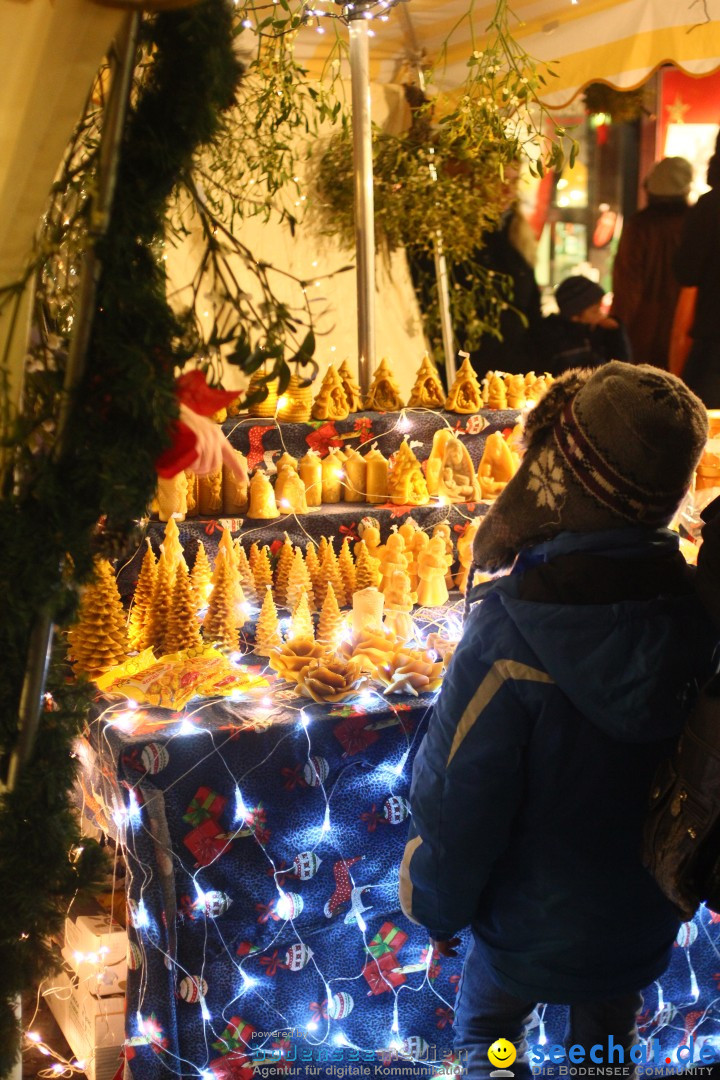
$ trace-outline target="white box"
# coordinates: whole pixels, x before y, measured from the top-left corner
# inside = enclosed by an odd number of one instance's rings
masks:
[[[120,1064],[120,1051],[125,1039],[124,1027],[125,1017],[125,997],[119,996],[98,998],[94,996],[67,973],[63,971],[54,980],[54,986],[42,992],[77,1061],[83,1062],[83,1069],[90,1080],[112,1080]]]
[[[61,951],[63,959],[77,976],[80,987],[88,991],[93,995],[102,997],[124,995],[126,990],[127,974],[127,959],[124,953],[119,961],[113,964],[106,963],[104,955],[90,953],[72,952],[66,945]]]
[[[82,959],[76,958],[71,965],[77,970],[78,964],[84,962],[87,957],[91,957],[90,963],[100,962],[107,966],[114,967],[126,960],[128,942],[126,932],[110,914],[101,913],[93,915],[81,915],[74,918],[67,918],[65,922],[65,947],[73,957],[77,954],[82,955]]]

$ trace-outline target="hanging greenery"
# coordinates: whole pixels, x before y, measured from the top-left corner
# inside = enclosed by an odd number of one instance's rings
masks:
[[[47,332],[29,367],[25,405],[8,451],[12,459],[0,505],[0,580],[7,615],[0,629],[0,743],[5,759],[16,745],[18,705],[33,624],[47,606],[54,621],[66,622],[75,606],[78,586],[90,572],[93,551],[99,547],[117,555],[135,519],[143,515],[155,486],[154,459],[167,444],[177,409],[173,379],[194,345],[187,323],[175,316],[166,299],[163,263],[158,254],[168,202],[179,179],[189,171],[196,150],[217,136],[224,112],[233,100],[242,70],[233,50],[232,19],[224,0],[208,0],[187,11],[162,14],[143,23],[145,55],[124,135],[110,226],[99,247],[102,268],[84,375],[72,401],[67,438],[59,454],[54,450],[67,332],[72,326],[77,248],[85,242],[96,158],[94,139],[76,139],[67,163],[62,194],[54,193],[71,217],[48,216],[49,228],[69,229],[50,243],[51,259],[43,264],[39,295],[42,328]],[[59,930],[69,903],[78,889],[98,876],[94,846],[79,842],[78,828],[67,797],[74,773],[70,746],[90,703],[89,688],[70,683],[58,656],[50,677],[51,694],[29,765],[0,805],[0,860],[6,877],[6,903],[0,935],[0,1075],[10,1068],[18,1047],[18,1032],[12,1009],[13,997],[37,983],[53,966],[48,936]],[[54,267],[64,263],[69,291],[48,284]],[[82,131],[92,132],[97,106],[91,106]],[[106,528],[96,533],[93,525],[104,515]],[[59,574],[67,556],[73,573]]]
[[[483,236],[497,228],[512,199],[513,181],[521,166],[537,177],[562,167],[567,147],[571,167],[578,147],[538,102],[539,91],[554,74],[547,66],[537,64],[513,38],[509,27],[513,17],[504,0],[498,0],[485,43],[468,58],[468,75],[453,108],[443,111],[415,86],[405,87],[413,120],[405,133],[393,136],[375,127],[373,138],[375,225],[378,244],[393,250],[404,246],[412,261],[427,337],[434,347],[439,346],[441,335],[434,266],[430,258],[440,238],[448,266],[453,324],[464,329],[464,348],[475,349],[484,333],[498,334],[501,313],[513,301],[511,279],[483,268],[475,259],[483,244]],[[313,202],[320,229],[352,246],[354,234],[353,157],[350,128],[347,124],[318,147],[315,157],[317,178]]]
[[[603,115],[609,118],[610,122],[618,124],[635,122],[650,111],[647,106],[645,87],[641,87],[633,90],[624,91],[618,90],[604,83],[596,82],[589,85],[584,92],[583,101],[587,112],[591,115]]]

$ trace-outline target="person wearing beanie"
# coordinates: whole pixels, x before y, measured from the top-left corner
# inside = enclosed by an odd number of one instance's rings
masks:
[[[689,324],[689,348],[677,348],[671,367],[703,401],[707,408],[720,408],[720,321],[717,314],[720,303],[720,132],[714,152],[708,163],[707,180],[711,187],[688,212],[684,222],[680,242],[673,261],[673,268],[681,290],[677,315]]]
[[[612,359],[627,361],[631,359],[630,346],[623,326],[615,319],[606,317],[602,312],[603,290],[597,283],[582,275],[572,275],[560,283],[554,291],[559,313],[549,315],[542,320],[537,339],[538,351],[543,368],[555,376],[573,367],[596,367]]]
[[[511,1068],[516,1080],[530,1080],[532,1066],[525,1033],[538,1002],[568,1006],[567,1044],[589,1048],[613,1042],[624,1050],[624,1063],[612,1056],[612,1075],[635,1076],[628,1052],[635,1043],[643,989],[663,975],[682,919],[641,863],[643,825],[652,776],[678,736],[698,685],[712,673],[712,655],[720,632],[705,612],[669,524],[686,492],[707,438],[707,416],[701,403],[679,379],[652,366],[611,362],[595,370],[572,370],[561,377],[526,417],[522,465],[481,522],[473,545],[476,567],[498,576],[469,593],[472,607],[414,764],[411,796],[412,823],[400,873],[400,901],[406,916],[426,927],[438,953],[454,956],[463,927],[471,930],[455,1012],[455,1043],[467,1080],[492,1076],[487,1050],[500,1036],[513,1042],[518,1055]]]
[[[667,370],[672,322],[680,287],[673,271],[673,259],[678,248],[685,219],[689,209],[687,201],[693,178],[693,168],[683,157],[667,157],[655,163],[644,182],[648,202],[646,207],[628,218],[623,227],[613,267],[613,301],[610,315],[624,324],[630,342],[634,362],[652,364]]]

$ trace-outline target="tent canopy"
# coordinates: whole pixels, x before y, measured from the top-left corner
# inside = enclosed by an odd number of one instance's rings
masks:
[[[720,20],[705,19],[705,6],[692,0],[513,0],[511,25],[514,37],[533,59],[546,62],[558,60],[557,79],[552,79],[544,102],[555,109],[564,107],[591,81],[603,81],[621,90],[638,87],[660,65],[670,62],[695,77],[720,69]],[[441,90],[451,90],[463,83],[471,51],[481,49],[496,7],[495,0],[463,0],[405,0],[390,12],[387,21],[374,20],[370,78],[381,83],[397,81],[400,67],[419,56],[431,65],[439,59],[445,41],[448,49],[435,78]],[[317,75],[321,75],[334,35],[327,32],[320,35],[314,25],[300,32],[297,55]],[[707,0],[710,7],[718,0]],[[328,20],[317,20],[324,27]]]

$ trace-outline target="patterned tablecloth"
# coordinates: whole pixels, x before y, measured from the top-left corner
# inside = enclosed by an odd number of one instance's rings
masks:
[[[397,1075],[441,1075],[450,1068],[453,1012],[461,961],[429,956],[427,934],[402,916],[397,903],[398,868],[406,837],[410,768],[431,707],[431,699],[385,699],[370,693],[349,704],[303,707],[296,697],[278,691],[255,701],[194,702],[180,715],[159,709],[128,712],[120,704],[98,711],[79,747],[84,807],[104,829],[122,838],[128,858],[129,951],[126,1079],[154,1080],[174,1075],[220,1080],[270,1075],[339,1076],[341,1067],[370,1070],[343,1075],[379,1075],[391,1065]],[[695,921],[683,926],[666,979],[647,990],[641,1029],[676,1071],[678,1046],[697,1051],[718,1038],[719,917],[702,908]],[[540,1006],[534,1018],[530,1045],[548,1047],[563,1040],[563,1009]]]

